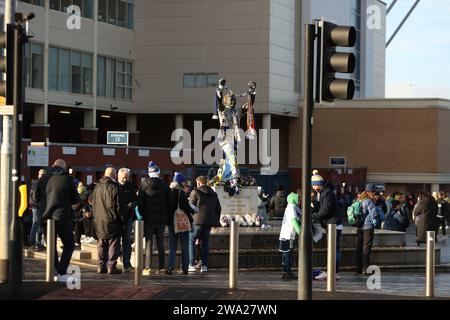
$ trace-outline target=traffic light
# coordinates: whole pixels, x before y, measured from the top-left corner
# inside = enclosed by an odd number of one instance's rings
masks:
[[[13,83],[14,71],[13,67],[15,50],[14,34],[15,26],[8,23],[6,32],[0,32],[0,49],[2,49],[3,53],[0,57],[0,105],[11,105],[12,103],[14,86]],[[6,54],[5,56],[4,50],[6,50]]]
[[[317,21],[318,27],[317,63],[316,84],[316,102],[320,103],[323,101],[332,102],[336,99],[343,99],[348,100],[352,99],[355,91],[355,85],[352,79],[337,78],[335,73],[346,73],[350,74],[354,72],[356,63],[356,59],[354,54],[350,52],[340,52],[336,51],[336,47],[354,47],[356,42],[356,29],[352,26],[341,26],[325,21]]]

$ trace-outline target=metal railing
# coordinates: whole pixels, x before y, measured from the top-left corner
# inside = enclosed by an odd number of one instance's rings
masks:
[[[229,274],[229,285],[230,289],[236,289],[238,281],[238,262],[239,240],[239,222],[233,221],[231,223],[230,241]]]

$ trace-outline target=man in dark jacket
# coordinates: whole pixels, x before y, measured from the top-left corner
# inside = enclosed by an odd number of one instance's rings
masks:
[[[437,202],[438,207],[437,220],[438,223],[436,236],[439,231],[439,224],[441,227],[443,236],[446,236],[446,221],[448,218],[448,205],[446,201],[445,200],[445,193],[441,191],[438,195]]]
[[[202,247],[201,260],[202,261],[201,272],[207,272],[209,247],[209,240],[211,228],[214,227],[219,226],[221,211],[221,206],[216,192],[206,185],[207,181],[207,178],[203,176],[199,176],[196,180],[197,184],[197,189],[193,190],[190,195],[190,203],[198,209],[198,213],[194,214],[194,225],[189,236],[189,272],[195,272],[195,243],[197,239],[201,240]]]
[[[438,210],[438,206],[436,201],[431,195],[428,191],[424,190],[420,192],[418,203],[414,210],[413,215],[416,219],[417,228],[416,231],[416,238],[418,247],[421,243],[426,243],[427,235],[427,231],[435,231],[437,236],[438,222],[437,218]]]
[[[130,272],[134,270],[131,264],[131,252],[132,254],[131,242],[133,223],[133,215],[134,209],[136,205],[136,189],[134,185],[129,181],[130,175],[130,170],[127,168],[121,168],[118,172],[118,183],[120,194],[119,200],[121,201],[121,207],[124,208],[124,228],[122,234],[122,259],[124,270],[124,272]]]
[[[151,161],[148,167],[148,175],[150,176],[143,181],[139,189],[137,199],[138,209],[144,220],[144,234],[146,241],[146,251],[145,268],[142,275],[150,275],[152,262],[153,234],[155,234],[158,249],[159,265],[158,273],[164,269],[165,263],[165,252],[163,235],[169,210],[170,198],[169,186],[160,179],[160,170],[156,164]]]
[[[110,167],[105,170],[104,176],[97,184],[92,195],[92,206],[96,235],[98,239],[97,245],[98,251],[98,268],[97,273],[120,274],[121,270],[117,268],[117,260],[120,255],[120,238],[122,233],[124,222],[123,209],[120,205],[119,194],[119,187],[116,181],[116,170]]]
[[[50,172],[42,177],[38,182],[33,197],[33,202],[39,204],[39,213],[44,220],[51,219],[55,220],[55,234],[60,237],[63,244],[63,251],[59,262],[55,244],[55,266],[58,276],[59,281],[65,282],[68,278],[67,271],[75,245],[74,240],[73,229],[74,209],[78,209],[81,200],[79,197],[72,178],[68,175],[66,162],[61,159],[57,159],[54,163]]]
[[[39,209],[39,203],[33,201],[39,179],[43,177],[46,173],[45,169],[40,169],[38,173],[38,179],[33,180],[31,184],[30,193],[30,205],[32,212],[32,226],[30,234],[29,243],[33,250],[37,252],[45,250],[45,246],[42,243],[42,238],[43,232],[41,211]]]
[[[312,187],[315,192],[317,192],[318,202],[317,212],[312,213],[312,220],[318,220],[326,229],[329,224],[336,224],[336,279],[340,279],[339,270],[341,257],[340,250],[340,239],[343,228],[342,222],[341,220],[334,186],[320,176],[318,171],[314,169],[312,179]],[[326,280],[327,275],[324,271],[315,278],[317,280]]]
[[[282,184],[276,187],[276,193],[271,199],[269,207],[273,212],[273,217],[279,218],[282,219],[284,215],[284,212],[287,206],[287,195]]]

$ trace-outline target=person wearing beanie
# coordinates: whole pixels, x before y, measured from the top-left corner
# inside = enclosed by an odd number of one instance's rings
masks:
[[[318,221],[325,228],[330,224],[336,224],[336,280],[340,280],[339,270],[341,258],[340,249],[340,239],[343,228],[334,186],[323,178],[319,173],[318,170],[314,170],[311,180],[312,188],[317,194],[318,202],[318,206],[317,211],[312,214],[312,221]],[[323,271],[314,278],[317,280],[326,280],[327,276],[327,272]]]
[[[152,160],[148,166],[148,173],[149,177],[144,179],[138,191],[137,197],[138,211],[142,215],[144,223],[144,236],[146,240],[146,249],[145,268],[142,275],[150,275],[150,270],[152,263],[153,234],[155,235],[158,250],[159,262],[159,268],[156,273],[161,273],[165,265],[164,230],[169,212],[170,197],[171,197],[169,188],[165,182],[160,177],[160,169]]]
[[[187,196],[184,190],[187,180],[183,173],[175,172],[170,187],[170,192],[171,194],[169,208],[167,219],[169,244],[168,266],[165,273],[169,275],[174,271],[178,241],[180,241],[181,247],[181,259],[182,271],[184,275],[188,275],[189,261],[189,235],[190,231],[175,233],[174,226],[174,216],[175,212],[179,207],[186,214],[192,227],[193,221],[193,217],[194,211],[189,204]]]

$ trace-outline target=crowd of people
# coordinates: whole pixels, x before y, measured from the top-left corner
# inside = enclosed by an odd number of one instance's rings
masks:
[[[178,240],[181,244],[181,267],[183,275],[199,270],[203,273],[208,271],[209,236],[212,227],[219,226],[221,207],[217,194],[207,185],[207,178],[203,176],[196,177],[197,187],[191,191],[183,174],[175,172],[170,186],[160,178],[160,168],[153,162],[149,162],[148,175],[137,189],[130,180],[130,170],[126,168],[116,169],[110,166],[106,169],[102,178],[96,184],[86,187],[80,182],[76,183],[69,174],[66,162],[58,158],[48,172],[41,168],[37,179],[32,182],[30,193],[30,207],[32,211],[32,224],[27,243],[33,251],[45,251],[45,221],[52,218],[55,222],[55,233],[62,243],[62,253],[60,258],[55,251],[55,270],[59,281],[67,281],[67,270],[74,250],[80,249],[82,244],[97,244],[98,256],[98,274],[116,274],[135,271],[131,263],[133,221],[143,220],[146,252],[145,267],[142,271],[144,276],[151,273],[153,254],[153,237],[158,250],[158,266],[155,273],[173,274],[175,267],[176,253]],[[174,228],[175,211],[180,211],[189,219],[190,230],[182,231]],[[164,233],[168,225],[169,247],[169,254],[167,266],[165,262]],[[122,260],[123,270],[117,267],[119,256]]]
[[[440,230],[445,238],[450,216],[449,208],[450,204],[449,195],[443,191],[431,193],[425,190],[421,191],[417,199],[412,193],[407,194],[396,192],[385,194],[376,190],[374,184],[369,183],[364,190],[355,195],[348,193],[344,195],[338,193],[330,182],[325,180],[316,169],[311,178],[312,191],[311,198],[313,233],[319,228],[325,233],[329,224],[336,224],[336,280],[340,279],[339,269],[341,260],[340,245],[340,240],[344,224],[348,225],[346,213],[349,214],[348,208],[355,206],[359,212],[359,218],[357,222],[352,221],[351,225],[357,228],[356,263],[357,275],[366,276],[367,268],[370,264],[370,257],[375,233],[375,229],[405,232],[411,224],[415,225],[417,247],[425,243],[427,231],[435,231],[437,242],[437,236]],[[279,250],[282,254],[283,273],[282,278],[286,280],[297,279],[291,270],[293,252],[296,246],[295,241],[300,229],[301,217],[301,193],[297,191],[287,195],[280,186],[270,203],[274,217],[283,216],[282,225],[279,238],[280,243]],[[317,280],[327,280],[327,271],[319,270],[314,271],[312,277]]]
[[[160,168],[152,161],[148,166],[148,177],[144,178],[138,188],[130,180],[130,170],[126,168],[117,169],[110,167],[106,169],[103,176],[98,182],[87,187],[71,178],[64,160],[58,158],[48,172],[44,169],[39,170],[37,179],[32,182],[30,192],[31,223],[26,240],[31,250],[38,251],[45,250],[45,228],[47,219],[55,219],[55,231],[62,243],[62,256],[55,260],[55,269],[60,278],[64,278],[74,250],[79,250],[83,244],[96,244],[98,252],[98,273],[116,274],[135,271],[131,263],[133,232],[133,222],[140,219],[144,221],[145,253],[145,265],[142,275],[151,275],[152,266],[156,266],[156,273],[172,274],[176,268],[176,252],[179,241],[181,248],[181,272],[186,275],[197,270],[208,272],[209,239],[211,228],[220,226],[221,206],[217,194],[208,184],[208,179],[202,175],[196,178],[196,188],[191,189],[184,174],[175,171],[169,184],[160,178]],[[416,225],[416,238],[418,246],[426,242],[426,231],[440,232],[445,236],[449,218],[450,197],[444,192],[430,193],[422,190],[416,201],[415,195],[397,192],[385,194],[376,190],[374,184],[368,184],[363,191],[355,195],[349,193],[341,194],[315,170],[311,178],[311,200],[313,231],[319,229],[324,233],[328,224],[336,224],[336,278],[340,279],[339,270],[341,260],[340,240],[344,226],[348,224],[345,214],[356,202],[361,214],[357,227],[356,268],[358,274],[364,275],[369,264],[375,229],[380,229],[405,232],[411,224]],[[279,250],[282,254],[283,273],[282,278],[288,280],[297,278],[291,270],[293,254],[296,246],[296,236],[301,230],[301,190],[289,193],[280,184],[271,198],[258,188],[258,216],[265,221],[272,219],[282,220]],[[180,211],[186,216],[190,226],[189,230],[180,231],[176,228],[175,213]],[[169,256],[166,264],[164,237],[166,226],[169,243]],[[326,270],[320,270],[312,276],[318,280],[325,280],[328,276]],[[153,263],[153,242],[157,243],[158,261]],[[119,257],[122,261],[123,270],[117,267]]]

